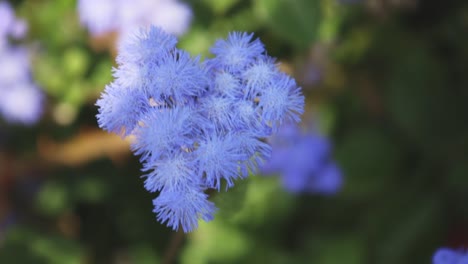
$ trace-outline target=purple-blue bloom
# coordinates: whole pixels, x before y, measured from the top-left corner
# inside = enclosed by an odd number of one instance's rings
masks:
[[[453,250],[449,248],[439,248],[434,254],[432,259],[432,263],[435,264],[467,264],[468,262],[468,251],[462,250]]]
[[[9,36],[14,38],[19,39],[25,36],[27,30],[27,26],[25,21],[20,19],[16,19],[13,8],[6,2],[2,1],[0,3],[0,46],[6,44],[7,37]]]
[[[192,14],[190,7],[184,3],[176,0],[78,0],[78,10],[80,17],[81,23],[86,26],[92,35],[99,35],[112,32],[118,32],[121,38],[124,39],[132,34],[136,28],[152,25],[159,26],[171,34],[180,35],[186,32],[191,22]]]
[[[10,122],[26,124],[27,125],[35,123],[40,118],[42,111],[43,95],[33,82],[31,76],[29,54],[28,50],[24,47],[10,45],[9,37],[16,38],[24,36],[26,29],[26,25],[24,21],[16,18],[13,10],[7,2],[0,2],[0,113],[4,119]]]
[[[262,44],[258,39],[252,40],[253,35],[245,33],[231,33],[227,40],[218,40],[212,49],[215,56],[206,62],[201,62],[199,57],[192,57],[186,52],[175,48],[177,40],[160,29],[153,27],[145,31],[140,31],[130,41],[124,41],[117,59],[118,66],[114,71],[115,80],[106,87],[97,103],[99,110],[97,117],[99,126],[107,131],[126,136],[133,135],[132,149],[142,162],[146,189],[151,192],[161,192],[153,202],[158,220],[177,230],[180,226],[186,233],[198,227],[198,220],[211,221],[216,208],[205,193],[207,189],[221,190],[221,186],[232,187],[237,179],[245,177],[271,155],[271,148],[264,140],[276,130],[276,126],[286,120],[298,121],[304,105],[304,98],[294,80],[278,70],[273,59],[266,54]],[[242,63],[233,62],[234,58],[241,59]],[[277,99],[270,89],[278,93]],[[272,102],[280,103],[274,106]]]
[[[147,76],[144,76],[148,81],[145,88],[146,92],[156,101],[163,101],[169,98],[174,102],[180,102],[195,97],[200,97],[207,89],[209,81],[207,73],[201,66],[199,62],[199,58],[191,58],[187,52],[179,50],[173,51],[175,52],[167,53],[160,57],[157,65],[152,66],[152,68],[148,69]],[[185,77],[183,78],[179,78],[180,75]],[[154,71],[159,74],[154,75]]]
[[[216,57],[209,61],[213,68],[229,70],[237,73],[241,72],[263,54],[265,50],[263,45],[259,39],[253,39],[253,34],[250,34],[238,32],[231,32],[227,39],[217,40],[210,50]]]
[[[204,188],[197,185],[190,185],[185,188],[180,190],[163,190],[157,198],[153,200],[154,211],[157,215],[158,220],[163,223],[167,223],[174,230],[178,230],[180,225],[185,232],[189,232],[195,229],[198,225],[198,220],[201,219],[205,221],[209,221],[213,219],[213,215],[216,210],[215,204],[208,200],[208,195],[204,193]]]
[[[295,193],[315,193],[327,195],[332,195],[339,191],[342,185],[342,175],[340,170],[336,164],[331,160],[331,146],[328,140],[315,132],[309,133],[303,133],[296,125],[290,124],[286,124],[279,128],[278,134],[271,138],[271,142],[273,149],[271,158],[262,168],[263,174],[280,174],[284,188],[289,191]]]
[[[300,90],[297,86],[294,79],[285,74],[278,74],[273,80],[271,85],[266,86],[264,90],[256,92],[259,96],[259,105],[262,109],[262,118],[271,124],[273,128],[277,128],[284,121],[299,122],[302,111],[301,102],[304,100]]]
[[[200,173],[206,177],[206,183],[212,188],[220,190],[222,180],[226,181],[227,187],[232,187],[234,184],[233,180],[241,176],[239,172],[241,166],[240,162],[248,160],[250,157],[239,147],[237,137],[230,133],[226,133],[226,135],[221,136],[215,132],[202,138],[199,143],[199,147],[197,148],[195,153],[198,164],[200,168]]]

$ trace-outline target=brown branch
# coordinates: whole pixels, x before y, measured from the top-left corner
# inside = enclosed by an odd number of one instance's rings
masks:
[[[165,252],[165,253],[162,264],[170,264],[175,262],[179,250],[183,243],[185,235],[181,229],[178,230],[178,231],[174,233],[171,237],[170,243],[168,247]]]

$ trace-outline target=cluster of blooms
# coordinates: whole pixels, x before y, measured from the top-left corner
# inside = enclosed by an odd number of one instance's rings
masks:
[[[152,25],[158,26],[170,33],[177,35],[183,34],[187,29],[190,23],[192,15],[191,9],[187,5],[176,0],[78,0],[78,9],[82,24],[87,26],[92,35],[98,35],[111,32],[117,32],[122,36],[127,37],[137,28]]]
[[[328,140],[316,133],[303,133],[296,124],[286,124],[280,128],[279,132],[269,140],[273,149],[270,160],[261,167],[263,174],[280,174],[285,189],[293,193],[316,193],[326,195],[334,194],[340,190],[342,185],[342,175],[340,170],[336,164],[330,159],[331,146]]]
[[[193,58],[186,52],[175,47],[177,39],[158,28],[153,27],[141,31],[122,45],[117,58],[118,68],[114,70],[115,80],[107,86],[97,104],[99,111],[97,117],[100,128],[125,136],[131,135],[135,138],[132,147],[134,153],[141,156],[141,161],[146,172],[145,188],[151,192],[160,191],[159,195],[153,202],[159,220],[176,230],[180,225],[186,233],[197,227],[199,219],[210,221],[216,209],[205,193],[207,189],[231,188],[236,179],[244,177],[257,168],[258,164],[270,155],[271,149],[264,139],[275,132],[283,121],[299,121],[303,111],[304,99],[299,88],[292,78],[278,70],[274,60],[266,54],[263,44],[251,34],[234,32],[225,40],[218,40],[211,49],[214,58],[201,62],[199,57]]]
[[[10,44],[9,38],[19,38],[24,37],[26,30],[26,25],[24,21],[16,19],[14,12],[10,5],[6,2],[0,2],[0,112],[5,119],[10,122],[19,122],[25,124],[31,124],[37,121],[41,115],[43,95],[33,82],[31,78],[30,69],[30,64],[28,50],[21,46]]]
[[[433,264],[467,264],[468,262],[468,251],[460,250],[454,250],[447,248],[441,248],[437,250],[433,256]]]

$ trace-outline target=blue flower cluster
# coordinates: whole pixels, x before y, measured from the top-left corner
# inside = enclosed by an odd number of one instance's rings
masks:
[[[251,34],[235,32],[230,34],[227,39],[217,40],[210,50],[216,56],[203,62],[197,57],[193,58],[186,52],[176,48],[177,39],[158,28],[153,27],[136,33],[135,37],[124,42],[117,58],[118,68],[114,69],[115,80],[107,86],[97,104],[99,111],[97,117],[100,128],[125,136],[133,135],[132,151],[140,156],[145,173],[145,188],[151,192],[161,192],[153,202],[157,219],[176,230],[181,226],[185,233],[197,228],[199,219],[210,221],[216,209],[213,203],[208,200],[207,189],[227,189],[233,186],[235,180],[246,176],[257,168],[258,164],[270,156],[271,148],[265,141],[285,121],[299,121],[303,110],[304,98],[294,79],[278,70],[275,60],[267,55],[262,43]]]
[[[468,264],[468,251],[458,250],[454,250],[447,248],[441,248],[437,250],[433,256],[433,261],[432,259],[433,264]]]
[[[26,34],[27,28],[25,21],[16,18],[12,7],[6,2],[0,1],[0,113],[6,121],[26,124],[34,124],[40,117],[42,112],[43,94],[32,81],[30,69],[30,63],[28,51],[25,47],[17,45],[10,44],[10,38],[20,39]]]
[[[286,124],[280,128],[279,132],[270,140],[273,150],[270,160],[261,167],[263,174],[280,174],[284,188],[293,193],[314,193],[326,195],[330,195],[334,194],[340,190],[343,182],[341,171],[331,158],[331,146],[329,141],[315,132],[309,133],[301,132],[298,126],[294,124]]]

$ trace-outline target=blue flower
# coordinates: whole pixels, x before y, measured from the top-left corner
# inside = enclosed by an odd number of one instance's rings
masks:
[[[175,229],[182,228],[186,233],[197,227],[199,220],[211,221],[216,208],[204,192],[208,189],[220,190],[223,185],[227,189],[234,186],[235,181],[255,171],[271,154],[271,146],[265,141],[276,129],[276,124],[291,119],[297,122],[302,111],[304,98],[292,79],[283,80],[285,75],[277,69],[273,59],[266,54],[260,40],[252,40],[252,34],[242,33],[231,33],[227,40],[217,41],[212,50],[216,57],[202,63],[198,57],[192,58],[188,53],[175,47],[176,39],[159,29],[151,28],[136,35],[133,40],[124,42],[118,57],[118,67],[112,71],[115,79],[105,90],[97,103],[99,110],[97,117],[100,127],[110,132],[133,137],[131,147],[134,153],[141,156],[145,180],[144,185],[149,192],[161,192],[153,202],[158,220]],[[275,100],[273,92],[279,92]],[[326,182],[320,184],[328,186]]]
[[[254,97],[258,96],[259,92],[272,84],[280,73],[278,69],[274,59],[270,57],[266,56],[262,56],[258,59],[245,70],[242,75],[243,79],[245,80],[249,95]]]
[[[213,85],[212,85],[211,89],[215,94],[215,95],[227,97],[231,99],[239,98],[243,96],[241,83],[239,79],[232,74],[226,71],[222,71],[215,74],[214,79]]]
[[[195,180],[200,178],[195,174],[197,173],[194,169],[196,165],[194,160],[194,156],[187,152],[183,151],[177,151],[153,162],[148,162],[144,164],[143,171],[152,171],[146,175],[145,187],[148,191],[153,192],[164,190],[177,191],[181,191],[187,188],[187,185],[192,186]]]
[[[7,2],[0,2],[0,113],[6,121],[14,123],[20,123],[26,125],[30,125],[36,123],[42,115],[44,95],[32,80],[30,66],[29,52],[25,47],[11,44],[8,37],[18,38],[24,36],[26,30],[26,26],[25,22],[16,18],[13,10]]]
[[[106,87],[100,99],[97,100],[96,104],[99,108],[99,112],[97,116],[99,126],[107,131],[123,136],[127,136],[131,134],[136,126],[142,115],[146,113],[149,109],[148,108],[149,103],[147,97],[137,88],[122,87],[114,83],[112,83]]]
[[[146,27],[150,25],[156,25],[168,32],[172,34],[180,35],[186,32],[191,22],[192,14],[190,7],[182,2],[175,0],[156,1],[154,0],[121,0],[117,1],[111,0],[79,0],[77,6],[81,24],[87,27],[91,34],[96,36],[107,33],[115,32],[119,33],[121,40],[123,40],[134,32],[134,30],[140,27]]]
[[[176,107],[171,109],[163,108],[152,108],[142,117],[141,122],[136,129],[134,134],[136,138],[132,144],[132,148],[136,155],[142,155],[141,161],[152,162],[174,151],[182,151],[186,149],[191,149],[198,132],[197,132],[200,119],[195,111],[188,107]]]
[[[217,130],[222,130],[227,131],[234,125],[236,121],[234,117],[234,101],[228,98],[215,96],[203,97],[205,98],[200,99],[200,106],[201,111],[206,119],[212,124],[209,125],[213,127]]]
[[[245,128],[261,132],[260,131],[265,128],[263,123],[261,121],[260,110],[258,106],[252,101],[240,99],[236,102],[236,106],[233,110],[233,119],[237,121],[232,125],[241,130]]]
[[[304,102],[304,98],[301,93],[300,89],[296,84],[295,80],[285,74],[281,74],[271,84],[261,91],[258,92],[260,93],[259,100],[259,105],[262,109],[262,117],[266,122],[270,123],[272,127],[276,128],[285,121],[298,122],[303,112]]]
[[[215,133],[215,134],[205,136],[199,143],[199,146],[195,152],[196,156],[197,164],[200,169],[200,173],[203,173],[206,178],[206,183],[208,187],[220,190],[221,184],[221,180],[225,180],[227,184],[226,188],[232,187],[236,178],[240,177],[240,161],[247,160],[247,158],[238,146],[238,139],[228,134],[225,136],[221,136]]]
[[[237,143],[244,154],[248,159],[244,160],[241,165],[241,175],[244,177],[248,176],[249,173],[257,173],[259,166],[264,164],[265,160],[269,159],[272,153],[272,149],[270,145],[262,140],[267,136],[271,134],[269,132],[253,130],[245,130],[243,131],[238,131],[234,133]],[[264,137],[260,137],[261,134]]]
[[[330,158],[331,147],[329,142],[324,138],[315,133],[302,133],[297,126],[289,124],[281,126],[278,134],[271,138],[271,142],[273,149],[271,158],[262,168],[263,174],[280,174],[284,188],[292,193],[315,193],[328,195],[333,194],[339,191],[342,185],[342,177],[341,172],[337,166]]]
[[[439,248],[434,254],[432,259],[432,263],[435,264],[467,264],[468,262],[468,251],[458,250],[454,250],[447,248]]]
[[[264,47],[260,40],[256,39],[252,41],[253,34],[250,34],[238,32],[233,32],[228,35],[227,40],[217,40],[210,50],[216,57],[208,62],[213,68],[222,69],[226,69],[234,72],[238,72],[242,71],[251,63],[264,52]]]
[[[2,1],[0,3],[0,47],[7,43],[7,37],[12,37],[18,39],[22,38],[26,35],[27,29],[27,25],[25,21],[15,17],[15,14],[13,9],[8,2]]]
[[[199,219],[206,221],[212,221],[216,208],[212,202],[208,201],[208,195],[204,193],[202,187],[196,186],[185,188],[181,190],[163,190],[157,198],[153,200],[154,211],[157,215],[158,220],[163,223],[167,223],[167,225],[172,227],[173,230],[177,230],[181,226],[184,232],[189,232],[197,228]]]
[[[199,61],[199,57],[192,59],[188,53],[184,51],[177,50],[171,53],[166,54],[160,58],[158,64],[148,71],[148,76],[145,78],[148,80],[146,90],[149,95],[156,100],[161,100],[165,101],[169,99],[175,102],[181,103],[192,97],[201,96],[205,91],[206,93],[209,83],[207,73],[201,67]],[[157,71],[157,75],[153,74]]]
[[[0,83],[0,89],[5,88],[5,91],[0,91],[0,111],[6,120],[13,123],[20,123],[26,125],[30,125],[36,123],[39,119],[43,110],[44,95],[34,84],[27,82],[22,82],[9,87],[2,87]]]
[[[159,28],[155,27],[150,27],[148,28],[141,28],[133,33],[130,37],[123,39],[119,48],[119,53],[116,59],[120,66],[132,63],[136,64],[142,67],[150,67],[154,64],[160,64],[160,59],[168,53],[174,51],[177,43],[177,38]]]

